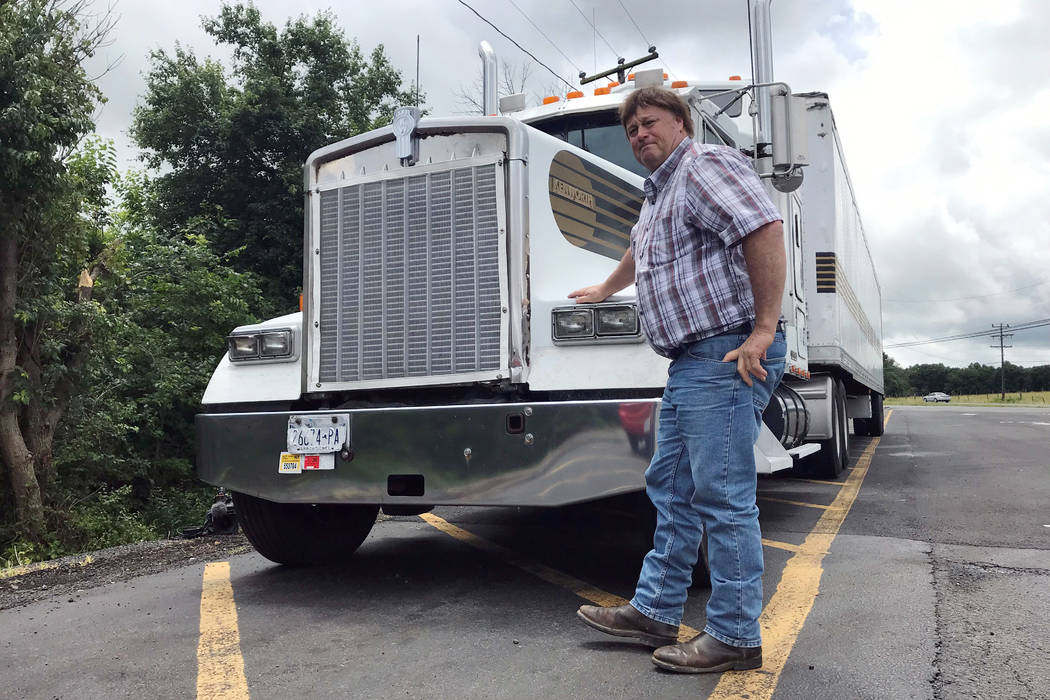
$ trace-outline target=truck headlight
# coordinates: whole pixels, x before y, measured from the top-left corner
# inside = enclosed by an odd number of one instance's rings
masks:
[[[631,306],[618,306],[598,307],[597,312],[597,320],[596,324],[598,336],[629,336],[638,334],[638,318],[636,309]]]
[[[293,332],[289,329],[280,329],[245,333],[235,333],[227,337],[227,342],[229,357],[232,362],[238,362],[256,360],[271,360],[291,357],[294,351],[293,342]]]
[[[260,348],[260,355],[264,358],[285,357],[292,354],[292,334],[290,330],[282,330],[273,332],[266,332],[259,334]]]
[[[641,342],[643,338],[641,333],[637,308],[634,303],[613,302],[556,308],[552,309],[552,325],[553,339],[555,343],[575,344],[580,343],[612,343]]]
[[[573,309],[571,310],[553,310],[554,330],[554,338],[559,339],[578,339],[594,337],[593,315],[591,309]]]

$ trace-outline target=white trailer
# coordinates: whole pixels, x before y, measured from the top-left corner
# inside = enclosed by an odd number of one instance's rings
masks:
[[[366,537],[379,508],[389,513],[421,513],[436,505],[562,505],[644,489],[643,472],[652,454],[667,362],[648,348],[640,330],[633,287],[599,305],[574,305],[565,297],[570,290],[606,277],[624,252],[641,203],[643,178],[615,113],[628,93],[648,83],[677,89],[694,111],[698,140],[721,143],[751,153],[784,217],[790,270],[782,311],[789,349],[788,376],[772,400],[756,450],[756,467],[762,474],[785,469],[807,454],[815,472],[835,477],[847,461],[847,417],[866,433],[881,428],[881,328],[878,289],[826,98],[817,95],[795,96],[764,72],[769,43],[757,35],[757,80],[668,84],[661,71],[640,71],[584,96],[581,91],[532,109],[523,109],[520,97],[502,100],[502,116],[423,118],[412,108],[399,109],[392,125],[317,150],[305,166],[304,305],[302,313],[236,329],[203,398],[205,410],[197,417],[198,473],[204,481],[231,489],[245,533],[260,552],[276,562],[305,563],[346,556]],[[495,114],[493,56],[486,46],[486,114]],[[741,125],[741,103],[753,94],[760,113],[753,130]]]

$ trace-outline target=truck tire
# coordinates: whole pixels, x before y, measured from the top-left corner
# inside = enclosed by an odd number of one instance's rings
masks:
[[[349,558],[366,538],[375,522],[379,509],[379,505],[278,503],[240,493],[232,493],[242,530],[249,541],[259,553],[273,562],[294,566],[306,566],[337,562]]]
[[[844,386],[836,379],[833,383],[832,396],[832,434],[830,438],[819,442],[821,449],[810,458],[810,472],[815,476],[833,479],[839,477],[848,462],[848,440],[847,435],[849,431]]]

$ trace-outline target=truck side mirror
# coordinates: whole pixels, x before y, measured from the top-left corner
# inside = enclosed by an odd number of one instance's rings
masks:
[[[770,97],[771,101],[771,117],[773,168],[774,175],[773,180],[774,187],[781,192],[791,192],[798,188],[802,181],[801,167],[809,164],[808,155],[808,140],[806,114],[806,102],[804,98],[791,95],[785,87],[778,86]]]

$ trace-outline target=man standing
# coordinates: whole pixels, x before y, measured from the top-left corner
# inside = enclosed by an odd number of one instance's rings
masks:
[[[763,556],[756,501],[757,478],[752,450],[761,426],[761,415],[783,373],[786,345],[778,324],[786,270],[781,215],[767,195],[749,160],[733,148],[693,144],[694,128],[687,104],[675,93],[659,88],[642,88],[630,94],[619,113],[636,159],[652,172],[645,182],[645,199],[626,254],[606,281],[570,293],[578,303],[597,303],[632,283],[636,283],[642,325],[654,350],[672,359],[661,406],[656,451],[645,475],[648,495],[658,513],[653,549],[645,556],[634,596],[629,605],[607,608],[583,605],[577,614],[589,625],[608,634],[639,639],[657,648],[652,661],[664,669],[696,673],[759,668],[762,664],[759,618],[762,607]],[[707,531],[712,589],[704,632],[686,643],[675,644],[702,532]]]

